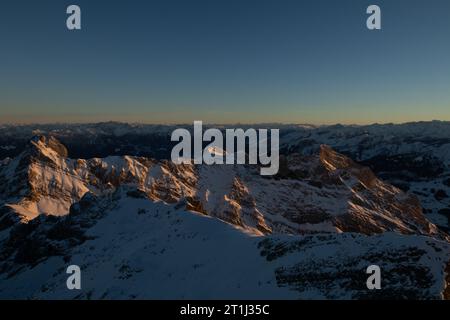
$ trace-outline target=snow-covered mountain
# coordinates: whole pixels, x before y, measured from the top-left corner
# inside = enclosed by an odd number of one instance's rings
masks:
[[[310,156],[295,154],[283,158],[280,174],[274,178],[261,177],[255,167],[222,165],[213,166],[175,165],[169,161],[127,156],[121,157],[113,156],[102,159],[96,158],[88,160],[67,158],[68,153],[65,147],[53,137],[40,136],[33,139],[27,149],[10,163],[0,168],[0,176],[5,183],[1,188],[6,207],[13,211],[25,222],[41,214],[58,216],[68,214],[71,205],[77,202],[88,192],[98,195],[125,185],[132,186],[151,200],[182,204],[186,207],[223,220],[246,229],[255,234],[282,233],[297,234],[311,231],[356,232],[367,234],[391,231],[407,234],[415,233],[430,235],[439,235],[437,228],[425,218],[417,198],[377,179],[370,169],[357,164],[350,159],[334,151],[329,147],[322,145],[318,153]]]
[[[282,152],[288,156],[293,153],[299,153],[305,155],[318,153],[322,144],[329,145],[335,150],[368,167],[380,178],[401,189],[417,196],[427,217],[443,230],[450,232],[449,220],[450,216],[450,122],[432,121],[401,124],[377,124],[365,126],[346,126],[342,125],[326,126],[265,124],[251,126],[257,128],[279,128],[281,141]],[[91,124],[19,125],[0,125],[0,165],[18,156],[27,148],[29,140],[37,134],[54,136],[68,147],[70,157],[74,159],[81,158],[86,159],[95,157],[122,156],[126,155],[159,159],[169,159],[173,144],[170,140],[170,133],[179,126],[131,124],[110,122]],[[233,126],[245,129],[250,126],[239,125]],[[193,124],[181,126],[189,129]],[[213,126],[223,128],[227,126]]]
[[[450,231],[450,122],[433,121],[427,122],[408,123],[399,125],[390,124],[362,126],[328,126],[311,129],[307,128],[302,128],[291,130],[283,136],[281,145],[285,153],[299,152],[308,154],[318,149],[321,144],[326,144],[356,161],[371,168],[382,179],[402,189],[418,196],[426,214],[431,220],[445,230]]]
[[[325,145],[300,154],[291,152],[283,156],[279,175],[269,178],[260,176],[256,166],[214,166],[174,165],[171,161],[132,156],[110,156],[103,158],[69,159],[70,151],[51,135],[34,137],[16,157],[2,162],[0,170],[0,228],[0,297],[31,298],[341,298],[444,298],[450,295],[448,271],[450,258],[449,237],[426,218],[418,198],[378,179],[372,171]],[[78,263],[83,271],[84,287],[82,291],[68,291],[65,285],[65,266]],[[382,291],[367,291],[365,269],[372,264],[380,265],[385,276]]]

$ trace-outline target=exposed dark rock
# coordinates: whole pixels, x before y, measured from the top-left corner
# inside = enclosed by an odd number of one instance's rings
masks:
[[[437,190],[434,194],[434,198],[435,196],[436,200],[440,201],[448,198],[448,196],[446,192],[444,190],[441,189]]]

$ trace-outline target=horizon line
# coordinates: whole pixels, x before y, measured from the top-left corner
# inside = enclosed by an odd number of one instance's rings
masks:
[[[363,126],[386,125],[402,125],[422,123],[432,123],[436,122],[445,123],[450,123],[450,120],[440,120],[435,119],[431,120],[423,120],[399,122],[375,122],[363,124],[361,123],[342,123],[338,122],[334,123],[328,123],[316,124],[312,123],[280,122],[234,122],[224,123],[208,122],[200,120],[196,120],[189,122],[165,122],[158,123],[130,121],[121,121],[111,120],[107,121],[79,122],[64,122],[59,121],[49,122],[6,122],[4,123],[0,122],[0,126],[50,126],[65,125],[69,126],[84,125],[117,124],[128,125],[153,126],[178,126],[193,125],[194,121],[202,121],[203,125],[210,126],[223,126],[246,125],[244,126],[253,125],[271,125],[294,126],[326,127],[329,126],[358,126],[363,127]]]

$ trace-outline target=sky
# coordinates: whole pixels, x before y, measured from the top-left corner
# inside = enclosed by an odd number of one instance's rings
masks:
[[[270,122],[328,124],[357,124],[438,120],[450,120],[450,1],[444,0],[160,0],[41,0],[37,1],[2,0],[0,6],[0,123],[28,123],[117,121],[149,123],[188,123],[198,119],[210,123],[247,123]],[[72,4],[80,5],[82,15],[82,30],[70,31],[66,28],[66,7]],[[371,31],[366,28],[366,9],[371,3],[381,7],[382,29]]]

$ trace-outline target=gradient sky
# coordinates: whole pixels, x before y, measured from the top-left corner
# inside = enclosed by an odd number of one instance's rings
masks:
[[[187,123],[196,119],[215,123],[266,122],[312,123],[318,124],[343,123],[403,122],[421,120],[450,120],[450,0],[291,0],[157,0],[70,0],[41,0],[37,1],[2,0],[0,6],[0,122],[81,122],[113,120],[152,123]],[[66,30],[66,6],[77,3],[82,9],[82,31]],[[375,3],[382,8],[382,31],[369,31],[366,27],[366,7]]]

